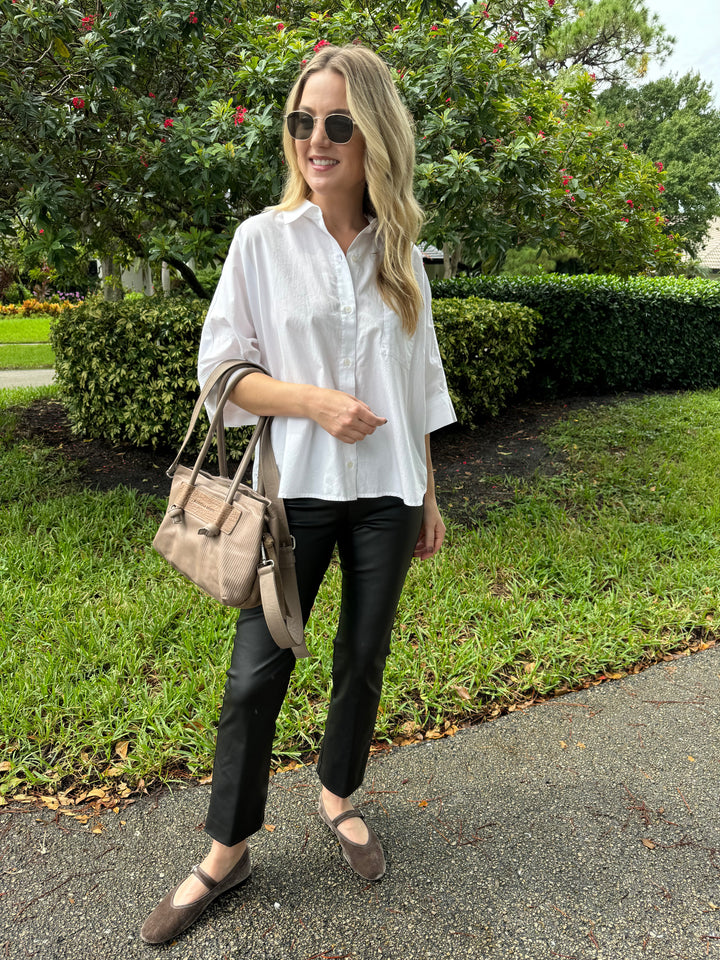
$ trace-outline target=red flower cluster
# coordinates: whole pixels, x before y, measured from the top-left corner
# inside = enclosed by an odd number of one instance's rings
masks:
[[[654,163],[656,164],[655,165],[658,170],[658,171],[662,172],[664,168],[664,165],[662,161],[658,161]]]
[[[555,0],[548,0],[548,5],[551,9],[554,6]]]
[[[430,28],[431,32],[437,32],[439,29],[437,25],[435,24]]]
[[[234,121],[235,127],[243,123],[245,118],[246,113],[248,112],[248,108],[238,105],[236,109]]]
[[[72,104],[73,108],[78,109],[83,109],[85,106],[85,102],[83,98],[73,97]]]
[[[515,32],[511,34],[510,34],[508,38],[509,42],[516,42],[518,38],[518,34],[519,33]]]
[[[282,32],[285,28],[285,24],[281,22],[279,22],[276,26],[276,28],[278,32]]]
[[[154,93],[150,92],[148,94],[149,98],[155,98],[156,96]]]
[[[85,17],[81,18],[81,28],[84,32],[88,32],[92,30],[95,24],[96,19],[96,15],[90,15]]]
[[[198,17],[195,11],[191,11],[189,15],[188,20],[191,24],[196,24],[200,21],[198,21]]]
[[[572,177],[566,174],[565,174],[562,179],[562,185],[565,187],[572,179]]]
[[[498,42],[493,48],[493,53],[496,53],[500,51],[504,46],[503,42]]]
[[[658,184],[658,189],[660,193],[665,192],[665,188],[663,184]]]
[[[171,118],[166,118],[164,122],[164,126],[167,130],[167,128],[172,128],[175,121]]]
[[[329,45],[329,41],[325,40],[327,39],[322,39],[313,48],[316,53],[325,46]]]
[[[400,30],[401,28],[401,26],[400,25],[396,25],[393,27],[393,31],[396,32]]]
[[[629,199],[625,202],[631,207],[634,207],[634,203],[633,200]]]

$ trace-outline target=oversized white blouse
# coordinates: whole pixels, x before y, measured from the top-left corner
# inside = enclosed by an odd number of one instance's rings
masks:
[[[421,505],[427,484],[424,435],[455,421],[432,321],[430,290],[418,249],[414,250],[414,268],[425,302],[416,333],[410,338],[402,330],[400,318],[382,300],[374,280],[379,249],[374,220],[355,238],[346,256],[326,228],[320,208],[308,201],[290,212],[268,210],[243,222],[237,229],[203,327],[197,371],[201,386],[219,363],[232,358],[260,362],[277,380],[341,390],[365,402],[375,414],[388,421],[355,445],[334,438],[310,418],[274,417],[271,438],[281,477],[279,496],[345,501],[367,497],[396,496],[409,505]],[[258,418],[230,403],[224,416],[227,427],[251,424]],[[213,395],[206,407],[212,417],[216,399]]]

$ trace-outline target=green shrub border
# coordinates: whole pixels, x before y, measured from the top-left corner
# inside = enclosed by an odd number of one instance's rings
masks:
[[[95,299],[58,318],[51,327],[51,341],[56,357],[56,378],[75,429],[83,436],[156,449],[176,449],[182,440],[197,393],[196,358],[202,325],[208,306],[207,301],[155,297],[111,303]],[[438,337],[450,389],[460,421],[469,425],[483,415],[497,413],[516,390],[531,366],[532,342],[538,317],[525,307],[474,298],[440,300],[435,308]],[[244,443],[245,432],[233,431],[228,444],[230,455],[237,455]],[[190,449],[197,449],[201,435],[199,428]]]
[[[502,303],[476,297],[469,297],[464,299],[452,298],[439,299],[433,302],[433,314],[440,351],[452,400],[460,423],[470,426],[483,416],[497,414],[517,391],[520,384],[531,368],[536,324],[541,319],[537,312],[515,303]]]
[[[208,302],[198,300],[153,297],[142,300],[131,299],[115,303],[93,300],[58,318],[51,327],[51,341],[56,357],[56,378],[73,427],[83,436],[151,448],[177,448],[182,441],[198,391],[196,372],[197,347]]]
[[[523,390],[530,393],[633,390],[712,387],[720,384],[720,282],[700,279],[631,277],[622,279],[609,275],[555,275],[536,277],[478,277],[436,281],[432,284],[434,298],[479,296],[499,301],[515,301],[537,310],[541,317],[537,329],[534,370]]]

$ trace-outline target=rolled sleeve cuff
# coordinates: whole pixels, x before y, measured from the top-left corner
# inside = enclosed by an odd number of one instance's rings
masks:
[[[457,421],[457,418],[452,403],[448,395],[434,397],[428,401],[426,413],[425,429],[425,433],[428,434]]]

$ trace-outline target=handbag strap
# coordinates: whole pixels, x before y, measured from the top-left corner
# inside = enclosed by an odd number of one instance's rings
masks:
[[[262,365],[247,361],[229,360],[218,365],[206,381],[196,402],[192,412],[188,429],[175,459],[167,471],[167,476],[172,477],[183,453],[191,437],[205,402],[214,388],[219,387],[219,396],[224,399],[217,404],[216,412],[221,414],[217,421],[221,426],[222,441],[218,438],[218,455],[221,465],[220,476],[227,476],[224,439],[224,422],[222,413],[229,394],[243,377],[253,372],[260,372],[269,376],[268,372]],[[232,387],[225,397],[228,380],[233,373],[238,373],[232,383]],[[207,445],[209,449],[213,434],[210,432],[210,441]],[[219,449],[222,443],[222,457]],[[214,416],[211,426],[216,421]]]

